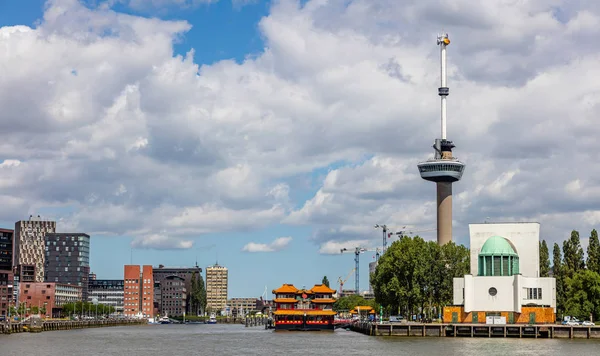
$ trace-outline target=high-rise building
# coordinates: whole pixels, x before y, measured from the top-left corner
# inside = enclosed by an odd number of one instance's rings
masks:
[[[434,158],[418,164],[419,171],[422,178],[436,183],[437,191],[437,241],[440,246],[452,241],[452,184],[461,179],[466,165],[453,156],[452,150],[455,146],[452,141],[446,139],[446,101],[449,91],[446,80],[446,48],[450,41],[447,34],[438,35],[437,43],[440,47],[441,75],[441,84],[438,90],[438,94],[441,98],[441,138],[435,140],[434,147]]]
[[[8,314],[9,308],[13,304],[14,298],[13,249],[13,241],[14,231],[7,229],[0,229],[0,315],[4,316]]]
[[[124,312],[125,316],[152,318],[154,315],[154,305],[153,301],[154,295],[153,268],[149,265],[145,265],[141,267],[138,265],[124,265]]]
[[[228,270],[226,267],[216,264],[206,268],[206,283],[207,311],[218,313],[222,311],[225,307],[227,302],[228,288]]]
[[[30,216],[28,220],[17,221],[15,225],[13,247],[14,256],[13,257],[13,263],[16,268],[20,283],[31,282],[44,282],[45,236],[48,233],[54,233],[56,229],[56,222],[43,220],[38,216],[36,217]]]
[[[157,267],[153,268],[153,276],[155,288],[154,293],[154,303],[160,316],[166,314],[161,308],[163,304],[161,300],[161,283],[170,276],[177,276],[183,278],[185,282],[186,295],[189,296],[192,291],[191,288],[191,280],[194,273],[201,277],[202,269],[198,266],[186,268],[187,267],[166,267],[162,264]],[[186,314],[191,314],[195,312],[191,310],[191,304],[186,299]]]
[[[95,297],[100,305],[101,304],[114,307],[116,313],[123,313],[124,309],[124,280],[106,280],[93,278],[88,281],[88,301],[92,302]]]
[[[161,302],[160,307],[161,315],[172,316],[182,316],[186,310],[186,302],[187,294],[184,277],[172,275],[167,277],[160,282],[160,294]]]
[[[82,287],[82,297],[85,302],[88,298],[88,281],[90,270],[89,262],[90,242],[90,236],[84,233],[46,233],[45,238],[45,281],[66,284],[76,285]]]
[[[13,271],[13,244],[14,230],[0,228],[0,270],[7,271]]]
[[[256,310],[257,308],[257,304],[259,300],[256,298],[232,298],[227,300],[227,305],[230,309],[232,315],[237,316],[243,316],[247,314]]]
[[[377,266],[378,262],[370,262],[369,265],[369,276],[371,276],[375,273]],[[373,290],[372,285],[369,277],[369,291],[372,292]]]
[[[13,288],[14,276],[12,271],[6,270],[0,270],[0,316],[4,316],[8,315],[9,309],[12,304],[13,306]]]

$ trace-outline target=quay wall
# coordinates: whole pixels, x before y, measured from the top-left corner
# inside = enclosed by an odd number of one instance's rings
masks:
[[[558,338],[581,339],[600,339],[600,326],[578,326],[556,325],[530,325],[520,324],[502,325],[494,324],[490,325],[486,324],[445,324],[399,323],[395,324],[385,323],[381,324],[377,323],[361,322],[363,323],[354,323],[350,330],[371,336],[419,337],[503,337],[526,338]]]
[[[85,328],[110,327],[114,326],[137,325],[147,325],[147,320],[108,320],[86,321],[75,321],[53,320],[48,320],[35,323],[0,323],[0,334],[7,334],[25,332],[36,332],[60,330],[65,330]]]

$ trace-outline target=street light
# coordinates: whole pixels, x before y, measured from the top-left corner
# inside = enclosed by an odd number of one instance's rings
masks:
[[[92,303],[95,305],[96,309],[96,314],[95,318],[97,321],[97,314],[98,304],[98,300],[95,296],[92,300]]]

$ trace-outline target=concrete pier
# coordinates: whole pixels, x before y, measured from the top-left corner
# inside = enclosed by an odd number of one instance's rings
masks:
[[[519,324],[507,325],[465,324],[428,324],[410,323],[394,324],[386,323],[382,324],[370,323],[355,323],[351,329],[357,332],[372,336],[426,337],[502,337],[525,338],[557,338],[600,339],[600,326],[578,326],[556,325],[523,325]]]

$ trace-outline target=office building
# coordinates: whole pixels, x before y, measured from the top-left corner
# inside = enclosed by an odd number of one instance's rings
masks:
[[[38,216],[36,217],[30,216],[29,220],[16,222],[15,225],[13,247],[13,261],[20,283],[30,282],[44,282],[45,243],[45,235],[48,233],[54,233],[56,229],[56,222],[43,220]]]
[[[549,277],[539,278],[539,237],[540,227],[539,223],[484,223],[482,224],[469,224],[471,257],[470,273],[461,278],[453,278],[453,306],[444,308],[444,323],[485,323],[492,319],[494,323],[504,324],[525,323],[523,324],[551,323],[555,322],[556,304],[556,283],[554,278]]]
[[[228,287],[228,270],[226,267],[216,264],[206,268],[206,286],[207,306],[206,308],[208,312],[221,313],[225,308],[227,303]]]
[[[22,283],[20,287],[20,297],[21,303],[25,303],[25,308],[30,311],[33,306],[37,307],[41,314],[54,317],[60,317],[63,305],[69,303],[74,303],[82,300],[82,289],[80,286],[57,283],[49,282],[38,282],[36,283]]]
[[[258,301],[257,298],[231,298],[227,300],[227,305],[230,309],[232,315],[237,316],[243,316],[252,311],[256,310]]]
[[[0,271],[0,316],[5,316],[9,314],[9,308],[14,305],[13,300],[14,277],[12,271],[3,270],[5,271]]]
[[[182,316],[186,311],[187,299],[187,292],[184,278],[176,275],[172,275],[167,277],[160,282],[160,296],[161,300],[160,307],[160,315],[173,316]]]
[[[159,315],[164,315],[164,312],[161,308],[162,303],[161,298],[161,283],[168,278],[175,276],[183,278],[185,282],[185,288],[187,297],[186,304],[186,314],[192,314],[196,311],[191,311],[191,303],[189,303],[189,295],[192,293],[191,282],[194,272],[196,276],[201,276],[202,270],[199,266],[191,267],[165,267],[164,265],[160,265],[153,268],[154,292],[154,304]]]
[[[154,293],[153,270],[152,265],[146,265],[142,266],[136,265],[124,265],[124,312],[125,316],[151,318],[154,316]]]
[[[116,313],[124,313],[124,280],[106,280],[93,278],[88,281],[88,301],[92,302],[95,297],[99,304],[114,307]]]
[[[14,230],[0,228],[0,271],[13,271],[13,246]]]
[[[90,270],[89,262],[90,242],[90,236],[84,233],[46,233],[45,238],[45,267],[44,265],[45,276],[44,280],[47,282],[76,285],[82,287],[82,294],[83,300],[88,300],[88,281]]]

